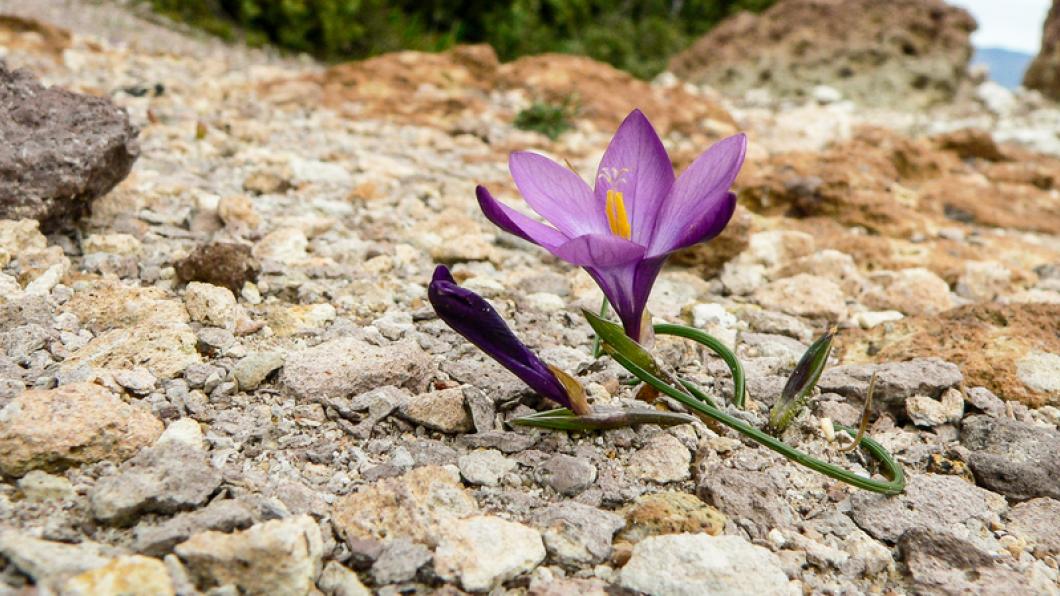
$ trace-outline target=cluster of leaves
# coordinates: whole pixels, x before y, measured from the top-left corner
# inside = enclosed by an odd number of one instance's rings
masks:
[[[558,104],[539,101],[535,102],[529,107],[519,112],[516,117],[514,124],[519,129],[538,132],[547,136],[554,141],[563,133],[573,127],[572,120],[577,116],[577,108],[574,98],[568,98],[565,102]]]
[[[149,0],[156,10],[228,39],[241,37],[251,43],[272,43],[291,50],[307,52],[328,60],[350,60],[399,49],[442,50],[456,43],[490,43],[504,61],[523,55],[550,52],[585,54],[647,79],[663,70],[669,57],[687,46],[720,20],[741,10],[762,11],[776,0],[321,0]]]

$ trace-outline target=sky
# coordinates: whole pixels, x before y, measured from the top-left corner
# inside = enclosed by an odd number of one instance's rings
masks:
[[[997,47],[1020,51],[1036,55],[1040,47],[1042,27],[1050,5],[1050,0],[949,0],[949,3],[963,7],[973,14],[980,26],[972,37],[972,43],[977,47]]]

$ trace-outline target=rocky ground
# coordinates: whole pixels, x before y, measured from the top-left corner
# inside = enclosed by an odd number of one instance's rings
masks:
[[[224,45],[141,19],[121,5],[54,0],[28,3],[0,0],[0,20],[0,50],[9,67],[26,67],[45,83],[113,99],[140,130],[133,172],[76,225],[40,229],[34,220],[0,222],[0,593],[290,594],[429,593],[846,593],[1057,593],[1060,529],[1060,152],[1055,132],[1060,112],[1033,94],[1012,95],[985,83],[954,105],[920,115],[856,108],[825,87],[807,104],[780,103],[758,94],[730,100],[665,75],[650,86],[588,59],[550,56],[499,64],[488,48],[464,47],[444,55],[396,54],[338,68]],[[491,227],[477,211],[472,188],[483,182],[517,203],[505,166],[508,151],[529,148],[564,158],[588,178],[616,123],[638,105],[655,121],[680,168],[722,135],[746,129],[752,147],[737,186],[742,207],[723,237],[677,257],[656,286],[650,309],[658,319],[695,324],[736,346],[749,372],[751,419],[759,423],[812,337],[834,322],[841,327],[834,364],[820,381],[821,394],[784,439],[864,474],[867,461],[841,451],[825,420],[855,423],[873,370],[879,374],[871,434],[900,459],[910,479],[906,493],[893,499],[862,492],[795,465],[729,432],[702,424],[578,434],[512,429],[505,421],[545,405],[432,316],[424,290],[435,263],[449,263],[461,283],[487,296],[530,345],[581,380],[598,407],[628,404],[634,397],[616,364],[591,359],[591,332],[578,313],[601,297],[588,276]],[[555,140],[511,126],[515,114],[536,99],[560,99],[573,91],[583,104],[576,129]],[[686,344],[661,340],[657,354],[720,396],[733,386],[723,362]]]

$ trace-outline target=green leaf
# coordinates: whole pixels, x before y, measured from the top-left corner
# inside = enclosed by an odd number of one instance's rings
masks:
[[[513,419],[510,424],[521,426],[531,426],[556,430],[579,431],[604,430],[626,427],[641,424],[654,424],[662,426],[671,426],[690,423],[695,420],[691,415],[648,409],[640,409],[598,412],[583,416],[579,416],[565,408],[559,408]]]
[[[774,432],[779,433],[786,429],[799,412],[805,407],[826,365],[837,329],[833,327],[815,341],[800,359],[782,391],[780,398],[774,405],[770,412],[769,425]]]
[[[596,334],[604,343],[604,349],[609,353],[619,353],[642,368],[657,374],[661,374],[661,369],[647,350],[638,343],[626,335],[622,326],[607,320],[583,308],[583,313]]]

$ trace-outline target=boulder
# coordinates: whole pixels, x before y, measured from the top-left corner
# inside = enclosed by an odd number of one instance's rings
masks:
[[[1060,1],[1054,0],[1043,27],[1042,44],[1039,53],[1028,67],[1024,74],[1023,85],[1028,88],[1039,90],[1045,95],[1055,100],[1060,100]]]

